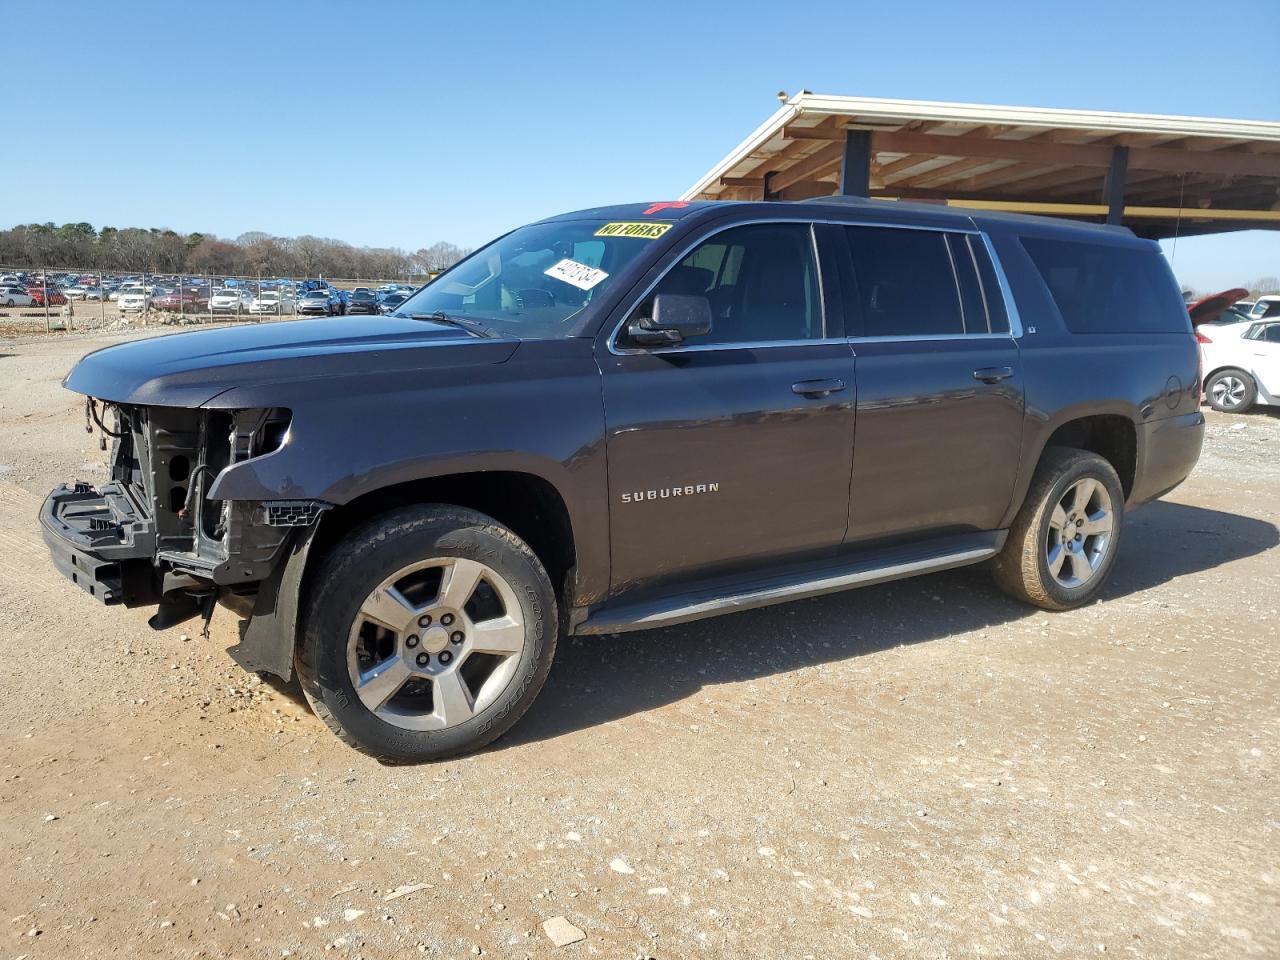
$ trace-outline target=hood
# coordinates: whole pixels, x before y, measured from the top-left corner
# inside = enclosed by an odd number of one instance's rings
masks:
[[[1247,296],[1248,292],[1245,288],[1233,288],[1207,296],[1189,304],[1187,309],[1193,325],[1214,322],[1234,303]]]
[[[376,315],[276,322],[162,336],[115,345],[87,354],[71,371],[63,383],[68,389],[103,400],[132,404],[194,407],[202,405],[233,388],[289,381],[375,374],[396,375],[446,366],[501,363],[512,355],[520,341],[508,339],[479,339],[460,329],[427,321]]]

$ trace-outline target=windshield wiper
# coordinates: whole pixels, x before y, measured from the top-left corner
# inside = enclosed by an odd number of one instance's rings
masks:
[[[410,319],[425,320],[458,327],[480,337],[489,338],[497,338],[502,336],[495,331],[473,320],[449,315],[441,311],[430,313],[416,313],[407,315]],[[397,312],[396,316],[406,316]]]

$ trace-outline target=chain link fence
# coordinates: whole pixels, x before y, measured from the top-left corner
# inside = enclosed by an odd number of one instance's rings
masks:
[[[419,284],[382,278],[260,277],[182,273],[178,274],[115,273],[69,267],[15,268],[0,266],[0,334],[72,332],[78,330],[122,330],[146,326],[279,321],[305,315],[341,315],[350,312],[374,313],[390,311]]]

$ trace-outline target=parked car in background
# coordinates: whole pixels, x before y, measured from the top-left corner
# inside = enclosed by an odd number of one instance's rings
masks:
[[[1251,319],[1260,319],[1266,314],[1268,307],[1272,304],[1280,303],[1280,295],[1265,295],[1257,298],[1248,311]]]
[[[263,290],[256,296],[252,298],[249,304],[248,312],[253,315],[279,315],[290,311],[286,309],[283,299],[278,291],[272,290]]]
[[[105,300],[107,295],[103,287],[96,286],[91,286],[82,288],[84,292],[81,298],[85,301],[93,301],[100,302]]]
[[[213,291],[209,299],[209,307],[212,313],[239,313],[248,312],[252,297],[245,288],[224,288]]]
[[[120,292],[117,302],[121,312],[143,312],[149,309],[151,305],[151,296],[142,289],[131,288]]]
[[[329,289],[314,289],[303,292],[296,301],[296,312],[300,315],[322,315],[333,316],[340,312],[337,299]]]
[[[207,311],[209,303],[207,295],[195,289],[188,288],[179,293],[178,289],[168,288],[152,297],[151,306],[155,309],[166,311],[195,313]]]
[[[379,301],[379,309],[381,313],[388,314],[396,310],[404,301],[408,299],[409,294],[401,291],[388,293],[382,296]]]
[[[61,306],[66,305],[68,301],[64,291],[55,284],[46,286],[27,287],[27,292],[32,298],[35,306],[45,306],[45,297],[47,292],[48,306]]]
[[[358,288],[349,295],[346,305],[346,313],[371,315],[380,313],[377,297],[367,288]]]
[[[1244,413],[1256,404],[1280,406],[1280,302],[1274,302],[1261,319],[1237,323],[1199,326],[1195,332],[1201,351],[1205,398],[1214,409],[1224,412]]]
[[[64,289],[63,293],[68,301],[82,301],[86,299],[87,288],[79,285],[73,285]]]
[[[35,305],[35,301],[24,287],[15,283],[0,286],[0,305],[9,308]]]

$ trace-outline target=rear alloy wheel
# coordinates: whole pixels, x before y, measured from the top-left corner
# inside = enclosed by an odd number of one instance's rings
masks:
[[[397,509],[351,532],[324,556],[311,585],[297,667],[303,687],[317,714],[348,744],[379,758],[400,763],[439,759],[474,750],[503,734],[527,709],[547,676],[554,653],[557,619],[554,593],[539,560],[520,539],[485,515],[460,508],[442,506]]]
[[[1212,408],[1221,412],[1242,413],[1250,409],[1256,400],[1256,385],[1251,376],[1243,370],[1235,369],[1227,369],[1215,373],[1205,385],[1205,392]]]
[[[1054,447],[1044,452],[1023,504],[1010,529],[1006,542],[992,565],[997,586],[1012,596],[1048,610],[1066,610],[1089,602],[1100,589],[1115,560],[1123,520],[1124,492],[1115,470],[1107,460],[1089,451]]]

